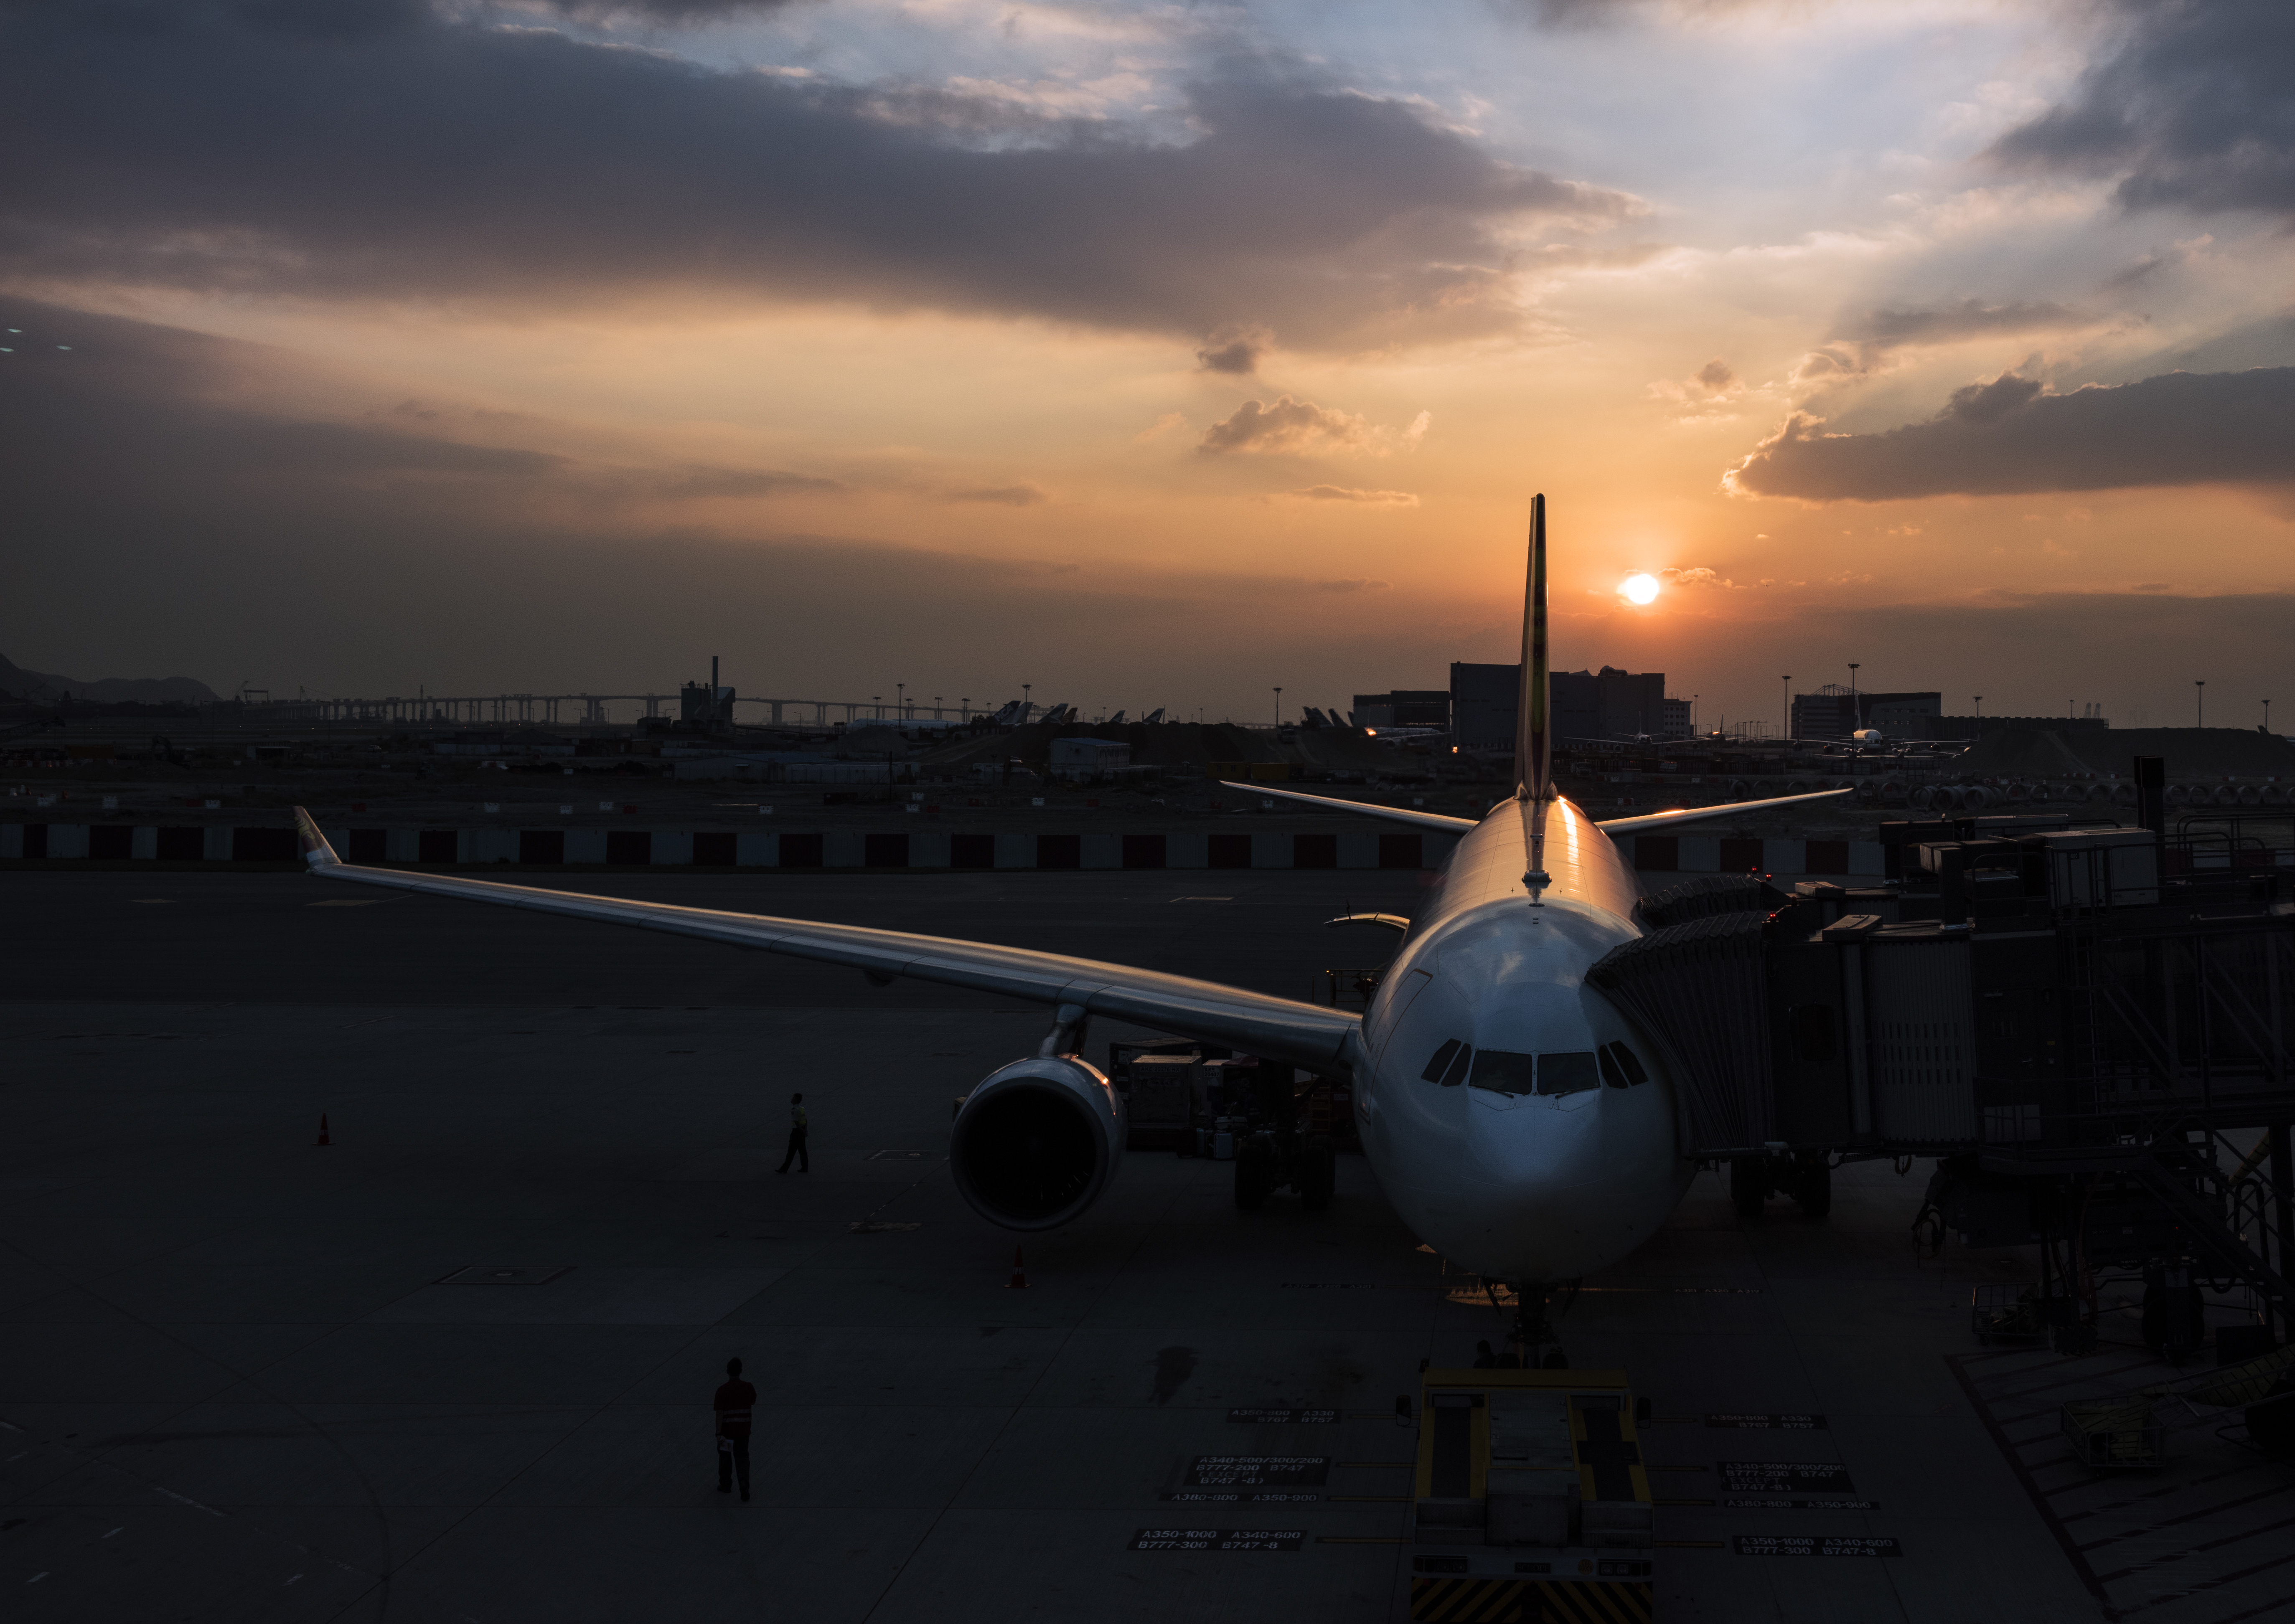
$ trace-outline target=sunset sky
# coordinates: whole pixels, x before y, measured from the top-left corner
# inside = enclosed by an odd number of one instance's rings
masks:
[[[665,690],[721,657],[745,694],[1037,700],[1254,720],[1387,687],[1442,688],[1450,660],[1514,658],[1529,496],[1549,495],[1558,664],[1663,670],[1706,722],[1777,714],[1781,677],[1945,691],[1947,710],[2056,714],[2096,702],[2120,725],[2188,723],[2201,677],[2211,724],[2294,723],[2295,385],[2295,5],[1952,0],[1175,4],[689,0],[0,0],[0,465],[8,508],[0,652],[33,669],[339,694]],[[1637,570],[1665,583],[1646,608],[1616,591]]]

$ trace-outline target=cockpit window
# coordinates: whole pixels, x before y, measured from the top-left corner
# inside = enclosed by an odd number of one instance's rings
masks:
[[[1604,1045],[1599,1053],[1603,1078],[1611,1087],[1622,1089],[1649,1081],[1648,1073],[1638,1057],[1621,1041]]]
[[[1474,1057],[1470,1086],[1511,1095],[1529,1094],[1533,1091],[1534,1059],[1531,1054],[1484,1049]]]
[[[1594,1051],[1547,1052],[1539,1056],[1537,1072],[1538,1092],[1542,1095],[1559,1096],[1593,1089],[1601,1086]]]
[[[1445,1041],[1435,1052],[1422,1073],[1422,1080],[1438,1083],[1462,1046],[1458,1039]]]
[[[1462,1045],[1458,1054],[1441,1078],[1442,1086],[1450,1087],[1458,1086],[1466,1081],[1473,1061],[1474,1051],[1471,1046]]]

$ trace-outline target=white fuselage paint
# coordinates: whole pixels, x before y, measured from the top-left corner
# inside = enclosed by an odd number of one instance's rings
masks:
[[[1632,917],[1638,887],[1612,839],[1566,799],[1546,811],[1542,906],[1532,906],[1523,877],[1529,866],[1521,809],[1509,801],[1465,835],[1390,966],[1366,1014],[1354,1096],[1364,1149],[1386,1195],[1420,1238],[1458,1267],[1503,1281],[1557,1282],[1589,1274],[1631,1253],[1667,1220],[1695,1171],[1680,1152],[1674,1089],[1653,1046],[1583,977],[1613,948],[1644,934]],[[1476,1049],[1527,1053],[1586,1052],[1623,1040],[1648,1070],[1648,1082],[1623,1089],[1607,1086],[1561,1096],[1511,1095],[1425,1081],[1421,1074],[1438,1049],[1454,1038]]]

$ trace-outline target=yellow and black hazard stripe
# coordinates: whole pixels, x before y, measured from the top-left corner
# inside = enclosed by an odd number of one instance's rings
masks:
[[[1511,1579],[1413,1577],[1410,1616],[1416,1624],[1540,1624],[1531,1584]]]
[[[1539,1592],[1536,1610],[1524,1614],[1524,1624],[1651,1624],[1654,1615],[1654,1584],[1646,1582],[1544,1581],[1527,1587]]]

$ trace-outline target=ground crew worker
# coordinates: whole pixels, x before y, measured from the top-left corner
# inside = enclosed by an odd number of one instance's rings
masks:
[[[804,1106],[802,1092],[792,1095],[790,1112],[790,1131],[785,1160],[776,1172],[787,1173],[792,1162],[798,1162],[800,1172],[809,1172],[808,1120]]]
[[[734,1357],[726,1363],[728,1380],[716,1390],[713,1401],[718,1454],[718,1493],[729,1493],[738,1471],[740,1500],[750,1500],[750,1466],[748,1451],[755,1393],[754,1386],[740,1379],[743,1361]]]

